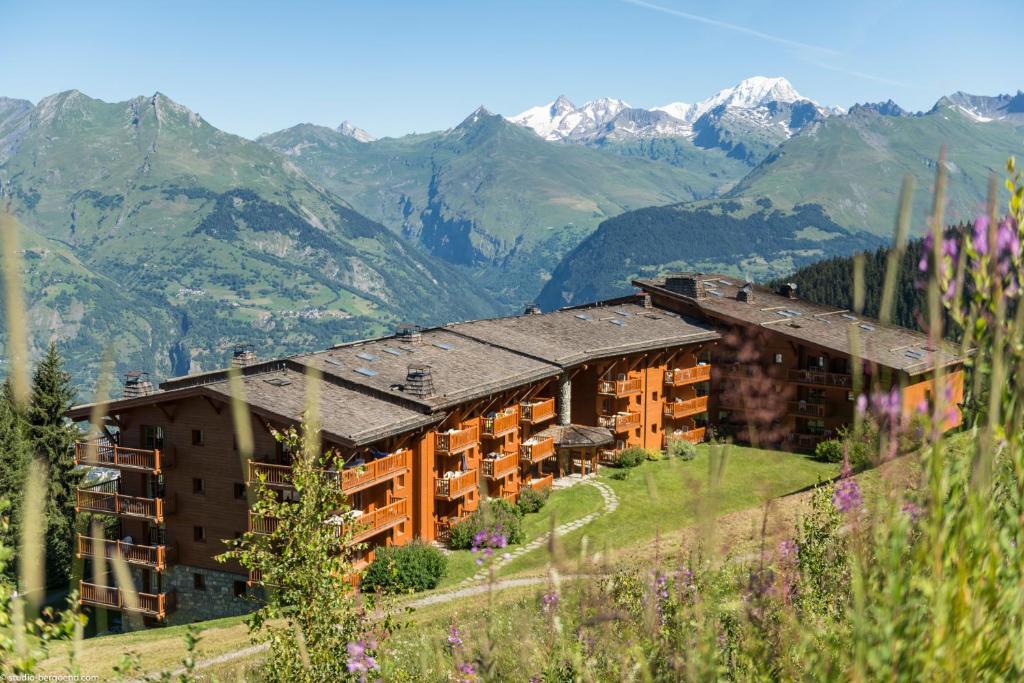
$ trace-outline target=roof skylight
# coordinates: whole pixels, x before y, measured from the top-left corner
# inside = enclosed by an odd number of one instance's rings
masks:
[[[437,348],[447,351],[452,349],[453,347],[449,344],[441,342],[434,342],[432,345]]]
[[[357,354],[357,358],[368,361],[372,362],[378,360],[378,356],[366,352],[362,352]]]
[[[360,367],[355,369],[355,373],[356,372],[365,376],[369,377],[373,377],[379,374],[375,371],[364,367]]]

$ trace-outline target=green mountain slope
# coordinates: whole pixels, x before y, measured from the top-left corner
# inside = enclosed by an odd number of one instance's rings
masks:
[[[281,152],[327,188],[348,199],[357,210],[419,242],[432,253],[468,269],[504,300],[516,305],[532,298],[547,278],[551,265],[607,218],[635,208],[711,196],[728,187],[738,176],[739,164],[723,163],[711,174],[705,166],[692,169],[578,146],[547,143],[530,131],[480,109],[452,130],[363,143],[328,128],[303,124],[259,139],[264,145]]]
[[[783,144],[731,191],[728,196],[750,198],[769,197],[778,205],[793,205],[806,202],[820,204],[833,221],[852,230],[865,230],[882,236],[891,234],[903,175],[910,174],[917,180],[914,201],[915,227],[922,230],[929,211],[937,156],[945,144],[950,174],[947,213],[951,221],[971,219],[984,206],[988,179],[993,174],[1000,175],[1007,156],[1024,154],[1024,126],[1000,121],[979,122],[955,107],[940,102],[930,113],[917,116],[886,116],[865,108],[855,108],[849,116],[833,117],[812,125]]]
[[[254,342],[260,354],[283,353],[381,332],[400,320],[426,322],[491,313],[495,303],[455,270],[433,258],[312,183],[286,159],[263,146],[217,130],[194,113],[159,94],[120,103],[104,103],[73,91],[45,98],[2,139],[18,141],[0,167],[0,194],[8,199],[28,231],[27,242],[45,241],[48,258],[28,259],[29,281],[39,284],[69,276],[80,278],[65,297],[37,297],[36,344],[55,338],[63,345],[77,375],[85,378],[106,343],[118,345],[120,369],[137,366],[161,376],[222,365],[233,343]],[[122,330],[75,324],[72,309],[121,319]],[[139,348],[137,358],[121,354]]]
[[[790,272],[796,267],[830,256],[876,247],[881,241],[866,233],[853,233],[838,225],[823,213],[820,206],[809,204],[786,210],[777,209],[767,198],[756,201],[710,201],[648,208],[630,212],[606,221],[560,263],[537,300],[545,310],[632,292],[630,280],[639,276],[650,276],[670,270],[705,270],[761,279]]]

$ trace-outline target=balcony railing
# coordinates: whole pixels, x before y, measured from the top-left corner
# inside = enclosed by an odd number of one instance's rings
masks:
[[[794,441],[797,448],[803,450],[810,450],[815,448],[817,444],[823,441],[827,438],[824,434],[810,434],[798,433],[794,435]]]
[[[802,400],[800,401],[792,401],[787,403],[788,413],[792,415],[811,417],[825,417],[827,412],[827,408],[825,404],[817,403]]]
[[[711,370],[711,365],[699,365],[694,367],[684,368],[678,368],[666,373],[665,380],[666,384],[672,386],[681,386],[710,380]]]
[[[277,488],[287,488],[291,486],[292,478],[292,469],[290,465],[249,461],[248,466],[248,473],[247,484],[251,485],[258,482],[262,479],[268,487]]]
[[[443,518],[436,521],[434,526],[435,530],[435,539],[441,542],[446,542],[450,540],[451,531],[453,527],[465,519],[466,515],[459,517],[455,517]]]
[[[342,490],[346,493],[352,493],[391,479],[410,469],[412,465],[412,451],[408,449],[402,449],[385,457],[377,459],[356,467],[348,467],[342,470]]]
[[[149,450],[123,447],[104,440],[87,442],[76,442],[74,459],[75,465],[89,465],[145,472],[152,474],[161,474],[166,465],[161,450],[157,449]]]
[[[89,605],[111,609],[134,611],[159,620],[165,619],[168,613],[173,611],[176,603],[174,591],[153,594],[140,592],[136,594],[136,605],[129,605],[124,591],[120,588],[101,585],[80,581],[80,604]]]
[[[787,372],[789,381],[824,386],[849,387],[853,384],[850,374],[836,373],[819,370],[807,370],[791,369]]]
[[[485,437],[494,438],[499,437],[514,431],[518,428],[519,422],[519,416],[518,407],[516,407],[491,417],[485,417],[482,422],[483,427],[482,432]]]
[[[554,398],[542,399],[531,402],[524,402],[520,404],[521,421],[533,424],[538,424],[553,418],[556,412],[556,403]]]
[[[248,531],[252,533],[269,535],[273,533],[278,529],[279,521],[276,517],[265,515],[260,515],[250,511],[248,513]]]
[[[687,430],[678,430],[665,433],[665,447],[667,447],[669,441],[676,440],[683,440],[695,444],[699,444],[703,442],[705,437],[706,431],[705,426]]]
[[[604,395],[611,395],[617,397],[623,397],[638,394],[642,392],[642,381],[639,377],[634,379],[606,380],[600,380],[598,383],[598,393]]]
[[[549,474],[539,478],[533,479],[529,482],[529,486],[533,489],[538,491],[545,490],[552,488],[553,482],[553,474]]]
[[[502,479],[515,471],[518,466],[519,457],[513,452],[494,458],[482,460],[482,470],[485,478],[492,480]]]
[[[166,505],[164,498],[149,498],[125,495],[117,492],[117,481],[112,481],[96,487],[76,490],[76,511],[84,511],[142,519],[157,523],[163,523],[166,514],[173,511],[171,505]]]
[[[520,459],[529,465],[551,457],[555,456],[555,445],[552,437],[530,439],[520,445]]]
[[[163,545],[142,545],[115,540],[111,540],[78,535],[77,552],[78,557],[102,557],[109,561],[118,556],[122,558],[129,564],[151,568],[157,571],[164,571],[174,556],[174,548]]]
[[[450,501],[458,499],[464,496],[478,486],[476,469],[471,469],[449,478],[440,477],[435,480],[435,497],[441,499]]]
[[[600,416],[598,418],[599,426],[607,428],[617,433],[625,432],[640,426],[641,422],[640,414],[637,412],[622,412],[614,415]]]
[[[351,526],[353,533],[353,542],[360,542],[377,534],[398,525],[410,517],[410,507],[409,500],[404,498],[395,500],[389,504],[355,517],[349,512],[350,520],[340,528],[346,530]]]
[[[704,412],[707,410],[708,400],[708,396],[700,396],[688,400],[667,402],[664,407],[664,414],[666,418],[677,419]]]
[[[759,367],[742,363],[734,362],[722,363],[720,362],[715,365],[716,371],[734,378],[752,377],[763,371]]]
[[[598,450],[598,460],[600,464],[607,465],[614,465],[618,464],[618,456],[622,449],[618,448],[606,448]]]
[[[473,426],[468,428],[437,433],[435,441],[435,449],[438,453],[445,454],[455,454],[469,449],[475,446],[479,443],[479,431],[477,427]]]

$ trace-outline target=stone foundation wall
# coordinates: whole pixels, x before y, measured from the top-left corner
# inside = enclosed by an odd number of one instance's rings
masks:
[[[188,566],[171,566],[163,577],[165,590],[176,590],[177,607],[168,617],[167,624],[182,624],[248,613],[256,609],[259,604],[255,599],[261,589],[254,587],[246,587],[245,594],[240,597],[235,597],[235,582],[240,582],[243,587],[246,580],[246,575]],[[194,575],[203,575],[205,590],[196,590]]]

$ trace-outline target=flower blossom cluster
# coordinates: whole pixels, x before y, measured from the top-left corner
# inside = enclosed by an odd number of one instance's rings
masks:
[[[361,639],[347,644],[347,670],[351,673],[356,674],[360,683],[366,683],[370,672],[378,670],[379,666],[375,657],[369,654],[375,650],[377,645],[373,639]]]
[[[507,537],[501,531],[500,525],[494,531],[482,530],[478,531],[473,537],[472,542],[471,552],[478,555],[476,560],[476,564],[481,565],[487,559],[493,557],[495,550],[507,547]]]
[[[856,480],[851,478],[845,478],[836,484],[833,492],[832,503],[839,512],[846,513],[859,509],[863,503],[863,498],[858,484]]]

